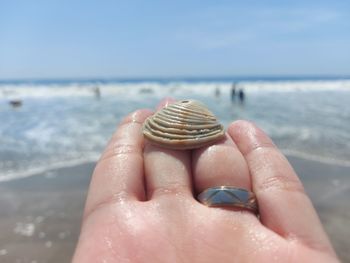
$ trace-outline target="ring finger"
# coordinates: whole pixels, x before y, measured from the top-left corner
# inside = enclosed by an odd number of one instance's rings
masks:
[[[236,188],[242,188],[251,191],[251,181],[248,166],[243,156],[230,136],[226,136],[226,138],[219,143],[193,151],[192,160],[193,158],[193,179],[195,192],[198,194],[209,188],[220,186],[230,186]]]

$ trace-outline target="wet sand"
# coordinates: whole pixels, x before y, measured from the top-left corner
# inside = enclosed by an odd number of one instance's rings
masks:
[[[33,262],[40,263],[45,262],[56,263],[70,262],[80,231],[80,223],[90,178],[94,165],[91,163],[72,167],[59,169],[27,178],[0,183],[0,262],[8,262],[29,263]]]
[[[40,174],[27,178],[0,183],[0,262],[33,263],[41,263],[45,262],[56,263],[70,262],[79,235],[81,218],[90,178],[94,166],[93,162],[72,167],[59,169]],[[324,164],[292,157],[289,158],[293,166],[298,173],[318,212],[326,230],[340,259],[344,262],[350,262],[350,201],[350,168]]]

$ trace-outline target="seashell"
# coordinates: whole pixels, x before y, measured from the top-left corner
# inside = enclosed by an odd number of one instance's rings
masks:
[[[143,125],[143,134],[151,143],[168,148],[181,150],[197,148],[208,145],[224,137],[225,133],[224,128],[217,120],[214,114],[208,110],[206,106],[199,102],[194,100],[184,100],[168,105],[151,116],[147,118]]]

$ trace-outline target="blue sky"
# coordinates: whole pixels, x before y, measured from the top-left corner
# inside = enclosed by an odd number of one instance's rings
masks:
[[[34,1],[0,0],[0,79],[29,78],[153,77],[275,75],[350,75],[350,1],[204,1],[181,0],[175,1],[132,1],[90,1],[86,0]]]

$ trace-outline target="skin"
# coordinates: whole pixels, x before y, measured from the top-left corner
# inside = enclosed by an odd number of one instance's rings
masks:
[[[148,110],[138,110],[128,116],[122,121],[105,150],[94,171],[86,203],[80,238],[72,262],[231,262],[339,262],[309,198],[305,193],[302,185],[292,167],[266,134],[253,124],[245,121],[237,121],[228,126],[226,138],[211,146],[190,151],[180,151],[165,149],[149,144],[142,136],[141,127],[144,120],[154,112]],[[248,211],[221,208],[205,207],[194,198],[204,189],[220,185],[227,185],[249,189],[255,193],[259,204],[260,218]],[[163,101],[158,108],[172,101],[168,99]]]

